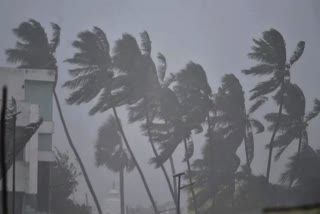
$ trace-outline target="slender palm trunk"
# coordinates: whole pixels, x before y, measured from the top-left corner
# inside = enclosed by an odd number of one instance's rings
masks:
[[[120,171],[119,175],[120,183],[120,199],[121,201],[120,200],[121,206],[121,214],[125,214],[125,206],[124,191],[124,169],[123,167]]]
[[[146,123],[149,141],[151,145],[153,152],[156,158],[160,157],[159,156],[155,146],[151,135],[150,124],[148,105],[149,104],[146,104],[147,108],[146,113]],[[160,167],[165,177],[167,183],[173,200],[176,206],[177,206],[175,195],[173,189],[167,172],[163,164]]]
[[[196,214],[198,213],[197,204],[196,196],[194,191],[192,178],[191,171],[191,167],[189,159],[186,159],[188,171],[188,175],[190,188],[192,196],[193,204],[194,209],[195,213]],[[184,139],[184,143],[185,149],[186,154],[188,154],[188,148],[186,139]]]
[[[169,161],[170,161],[170,165],[172,174],[172,176],[176,174],[175,168],[174,161],[172,156],[170,156]],[[173,185],[175,197],[177,200],[177,184],[176,179],[173,179]],[[165,120],[165,124],[167,124],[167,120]],[[170,134],[169,129],[167,133]]]
[[[283,108],[284,97],[285,87],[284,80],[283,78],[281,85],[281,94],[279,110],[278,114],[278,118],[275,125],[270,142],[269,147],[268,163],[267,168],[266,179],[267,177],[267,182],[269,182],[270,174],[271,164],[273,148],[274,139],[276,135],[278,129],[281,121],[281,116]]]
[[[247,143],[247,127],[245,127],[244,140],[245,149],[246,157],[246,163],[249,171],[251,172],[251,170],[249,158],[247,145],[246,141]]]
[[[149,198],[153,207],[155,214],[157,214],[159,213],[157,207],[150,190],[145,178],[145,177],[141,168],[137,161],[131,148],[128,142],[125,134],[119,119],[117,112],[115,108],[112,108],[113,112],[119,127],[120,132],[127,148],[136,166],[141,178],[148,195]]]
[[[53,92],[58,111],[63,127],[65,133],[69,144],[79,164],[81,171],[84,176],[84,178],[91,194],[97,209],[99,214],[103,214],[100,204],[93,188],[88,175],[85,169],[84,165],[78,152],[74,145],[68,130],[62,111],[58,97],[55,88]]]
[[[176,173],[175,168],[174,161],[172,156],[171,155],[169,159],[171,168],[172,175],[175,175]],[[175,196],[177,196],[177,184],[176,179],[173,179],[173,183],[174,191]]]

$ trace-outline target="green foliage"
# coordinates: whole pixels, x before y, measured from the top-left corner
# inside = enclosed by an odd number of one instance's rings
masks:
[[[56,214],[67,213],[72,213],[77,214],[75,213],[89,214],[89,208],[84,205],[79,204],[70,199],[71,195],[75,193],[78,183],[77,178],[81,175],[77,170],[75,165],[71,162],[68,154],[56,151],[56,159],[52,167],[52,176],[53,178],[51,184],[51,204],[52,212]]]

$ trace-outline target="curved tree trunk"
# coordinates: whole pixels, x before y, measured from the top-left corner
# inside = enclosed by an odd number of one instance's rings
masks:
[[[172,173],[172,175],[175,175],[176,173],[175,168],[174,161],[172,157],[171,155],[169,159]],[[176,199],[177,193],[177,184],[176,179],[173,179],[173,185],[175,197]]]
[[[120,187],[120,198],[121,202],[120,200],[121,206],[120,205],[121,210],[121,214],[125,214],[125,206],[124,191],[124,168],[122,168],[119,173]]]
[[[103,214],[100,204],[93,188],[89,178],[82,161],[80,156],[77,150],[74,145],[68,130],[62,111],[58,97],[55,89],[54,88],[53,92],[56,104],[58,111],[63,127],[65,133],[69,144],[78,162],[81,169],[81,171],[83,174],[88,187],[93,199],[99,214]]]
[[[245,127],[244,140],[245,149],[246,157],[246,163],[249,171],[251,172],[251,168],[249,158],[248,151],[248,147],[246,141],[247,143],[247,127]]]
[[[268,182],[269,182],[270,174],[271,164],[273,148],[274,139],[276,135],[278,129],[281,121],[281,116],[283,107],[284,97],[285,88],[284,79],[283,79],[281,84],[281,88],[280,90],[282,91],[281,94],[279,110],[278,115],[278,119],[275,125],[272,136],[270,141],[269,148],[268,162],[266,175],[267,181]]]
[[[169,161],[170,161],[170,165],[172,174],[172,176],[176,174],[175,168],[174,161],[172,156],[170,156]],[[176,179],[173,179],[173,185],[175,197],[176,200],[177,198],[177,190],[178,192],[177,188],[177,184]],[[167,124],[167,120],[165,120],[165,124]],[[168,134],[170,134],[169,130],[168,129]]]
[[[157,214],[159,213],[157,207],[150,190],[145,178],[145,177],[141,168],[137,161],[131,148],[128,142],[124,132],[120,121],[116,110],[115,108],[112,108],[113,112],[119,127],[120,132],[128,150],[136,166],[141,178],[148,195],[149,198],[153,207],[155,214]]]
[[[151,145],[153,152],[156,158],[160,157],[159,156],[153,141],[152,139],[150,127],[150,122],[148,110],[148,105],[147,103],[146,119],[146,123],[148,135],[149,141]],[[162,171],[164,175],[168,186],[172,197],[175,204],[177,206],[175,195],[173,189],[167,172],[163,164],[160,166]]]
[[[186,159],[188,172],[189,176],[188,174],[190,188],[192,196],[193,206],[195,213],[196,214],[198,214],[197,203],[196,196],[194,191],[192,178],[191,171],[191,167],[189,159]],[[186,154],[188,154],[188,148],[186,139],[184,139],[184,143],[185,149]]]

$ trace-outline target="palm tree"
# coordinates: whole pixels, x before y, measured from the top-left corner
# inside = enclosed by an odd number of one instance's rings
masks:
[[[202,151],[202,157],[194,161],[192,168],[192,174],[196,181],[194,185],[194,189],[197,196],[197,202],[199,213],[224,213],[232,208],[233,197],[235,181],[235,174],[240,164],[240,159],[230,148],[224,138],[222,133],[217,130],[212,130],[213,134],[211,137],[207,137],[207,142]]]
[[[95,151],[96,165],[99,166],[105,166],[112,171],[119,173],[120,186],[121,206],[121,214],[125,214],[124,183],[124,172],[125,168],[128,172],[133,170],[135,165],[131,158],[129,153],[123,148],[123,144],[120,131],[117,123],[114,117],[110,116],[104,124],[100,128],[98,132],[98,137],[96,143],[96,153]]]
[[[185,67],[175,75],[172,75],[163,82],[163,78],[166,72],[159,72],[162,77],[159,82],[162,83],[162,87],[160,91],[160,103],[160,114],[165,123],[152,123],[151,129],[153,138],[156,143],[160,144],[160,152],[158,158],[154,158],[153,161],[158,166],[167,161],[173,154],[178,145],[183,142],[185,150],[185,156],[184,160],[187,165],[189,184],[193,183],[192,178],[190,161],[193,154],[194,145],[191,136],[192,131],[199,133],[203,130],[202,125],[206,120],[208,114],[212,107],[211,94],[211,89],[207,81],[206,74],[202,66],[193,62],[189,62]],[[197,208],[196,196],[192,184],[191,186],[192,206],[195,212],[198,213]],[[169,87],[172,82],[173,84],[173,90]],[[165,130],[170,130],[170,132],[166,132]]]
[[[286,91],[284,95],[283,105],[286,112],[281,114],[281,122],[279,128],[280,134],[275,138],[274,143],[274,147],[279,148],[274,160],[278,160],[287,147],[295,140],[298,140],[298,148],[297,155],[299,155],[301,151],[308,143],[308,135],[307,131],[308,123],[320,113],[320,101],[315,98],[313,110],[307,114],[304,107],[306,106],[305,97],[303,91],[295,84],[289,84]],[[277,122],[277,113],[270,113],[265,116],[266,120],[272,123],[268,129],[273,129]],[[279,97],[275,97],[277,103],[279,101]]]
[[[104,112],[112,108],[113,113],[117,123],[122,138],[139,173],[155,212],[158,213],[156,205],[142,170],[136,159],[122,127],[120,120],[117,113],[116,107],[120,106],[128,102],[128,96],[129,92],[128,87],[131,83],[130,78],[124,75],[116,75],[116,69],[114,65],[112,57],[110,55],[110,47],[105,33],[99,27],[94,27],[93,31],[85,31],[78,34],[78,40],[74,41],[73,46],[80,51],[74,54],[73,58],[68,59],[65,61],[76,66],[75,68],[68,70],[73,79],[65,82],[64,87],[74,90],[67,99],[68,104],[79,104],[89,102],[96,97],[99,97],[98,101],[89,113],[92,115],[98,112]]]
[[[96,206],[99,214],[102,214],[102,210],[95,193],[80,156],[72,140],[64,118],[58,97],[56,91],[56,86],[58,78],[58,69],[56,63],[55,52],[59,44],[60,38],[60,27],[56,24],[52,23],[53,35],[51,40],[49,41],[46,33],[44,29],[39,22],[31,19],[27,22],[22,22],[17,28],[13,29],[13,33],[16,35],[19,40],[16,44],[15,48],[6,50],[7,57],[7,61],[11,63],[18,64],[18,68],[43,69],[50,69],[55,71],[55,80],[53,93],[60,118],[69,144],[78,162]]]
[[[256,130],[256,135],[264,131],[264,127],[262,123],[256,119],[252,118],[251,113],[255,110],[251,107],[248,111],[246,110],[244,92],[240,83],[236,76],[232,74],[225,74],[222,79],[222,85],[219,90],[215,97],[216,116],[214,118],[216,125],[220,132],[221,132],[231,148],[230,149],[235,153],[242,142],[243,142],[245,146],[247,166],[250,170],[250,165],[253,159],[254,155],[254,145],[253,128],[257,129]]]
[[[242,72],[247,75],[258,76],[272,76],[269,80],[259,83],[251,90],[252,94],[249,100],[256,100],[255,104],[256,108],[262,105],[266,100],[266,95],[275,92],[280,98],[277,123],[273,130],[273,132],[270,141],[269,152],[266,176],[269,182],[273,146],[275,137],[280,124],[283,107],[283,97],[286,90],[286,86],[290,81],[290,71],[293,64],[299,60],[303,53],[305,45],[305,42],[301,41],[298,43],[296,49],[290,59],[287,59],[287,55],[285,41],[280,32],[274,29],[271,29],[262,33],[262,38],[258,40],[253,38],[254,45],[252,48],[252,52],[248,54],[249,58],[256,60],[258,64]]]
[[[125,102],[128,106],[129,114],[129,122],[145,121],[146,132],[154,154],[157,159],[159,155],[156,146],[154,143],[151,130],[152,122],[159,112],[158,109],[158,104],[161,86],[157,74],[157,69],[151,57],[151,39],[146,31],[140,34],[141,38],[141,49],[139,46],[135,38],[128,34],[123,34],[122,38],[116,41],[113,58],[114,66],[123,75],[120,75],[124,83],[122,89],[123,97],[126,97]],[[174,202],[176,202],[174,192],[167,172],[164,165],[162,163],[160,167],[164,175]]]
[[[290,162],[288,163],[285,171],[281,174],[280,182],[288,185],[293,184],[291,194],[294,194],[296,199],[295,204],[299,203],[300,204],[310,204],[317,203],[318,197],[320,193],[320,175],[317,169],[319,169],[320,165],[320,150],[313,149],[310,145],[306,145],[301,151],[300,154],[296,153],[290,158]]]

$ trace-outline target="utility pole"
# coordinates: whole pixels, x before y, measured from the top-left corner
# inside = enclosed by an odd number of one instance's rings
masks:
[[[13,160],[12,177],[12,214],[15,214],[15,184],[16,178],[15,180],[16,168],[16,161],[15,157],[16,143],[16,125],[17,115],[21,113],[22,112],[16,112],[16,105],[14,102],[15,108],[14,106],[15,111],[13,115],[12,114],[13,120],[13,136],[12,141],[13,139],[12,146],[12,152]]]
[[[181,176],[185,175],[185,173],[183,172],[181,173],[180,173],[173,175],[174,181],[177,177],[178,179],[178,185],[177,190],[178,188],[177,199],[177,204],[176,211],[177,209],[177,214],[180,214],[180,198],[181,182]]]

